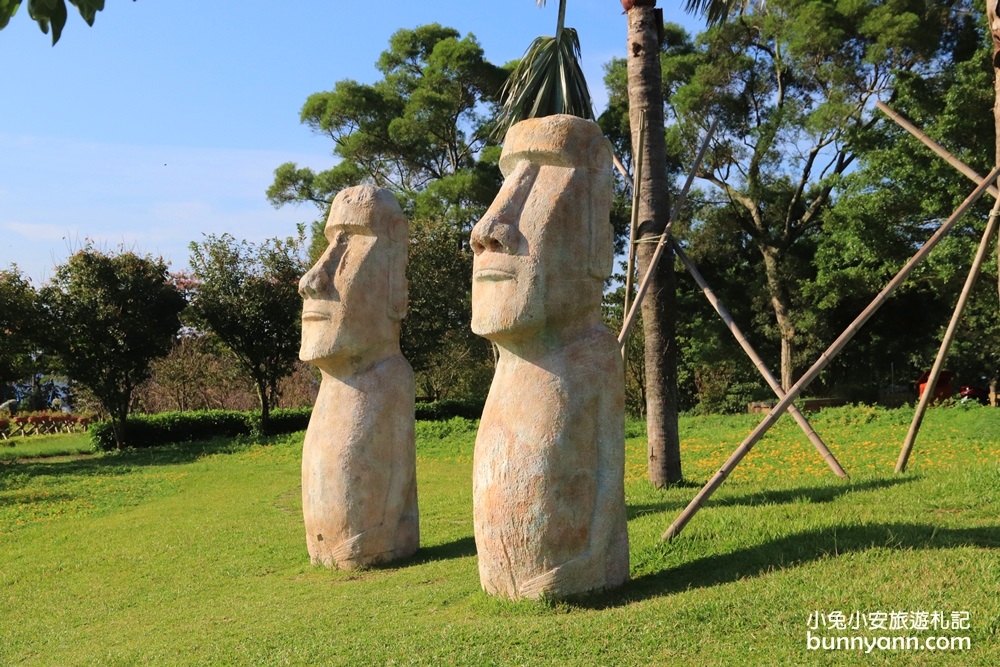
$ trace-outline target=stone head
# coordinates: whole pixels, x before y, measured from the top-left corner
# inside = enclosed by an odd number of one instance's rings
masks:
[[[407,300],[406,266],[408,238],[407,222],[395,198],[389,191],[369,186],[358,186],[339,191],[332,204],[324,232],[329,245],[317,262],[300,280],[299,291],[303,299],[302,330],[300,358],[321,368],[341,367],[346,363],[352,366],[375,360],[389,351],[398,352],[400,323],[406,312]]]
[[[473,228],[470,239],[474,254],[472,301],[472,330],[497,343],[594,324],[600,320],[600,306],[604,280],[610,275],[613,259],[613,232],[609,219],[612,190],[612,165],[610,144],[595,123],[565,114],[523,121],[508,130],[499,162],[505,183],[484,217]]]

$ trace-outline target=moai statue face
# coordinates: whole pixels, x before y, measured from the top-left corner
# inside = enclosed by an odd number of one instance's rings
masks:
[[[612,227],[607,223],[611,192],[611,149],[595,123],[570,116],[552,116],[518,123],[508,132],[499,165],[505,179],[502,189],[483,218],[474,227],[470,236],[474,254],[472,300],[472,329],[476,333],[500,344],[563,330],[599,318],[602,284],[610,273],[613,256]]]
[[[300,281],[299,292],[303,299],[302,328],[300,359],[332,372],[362,364],[382,354],[388,348],[398,351],[399,326],[406,309],[406,283],[407,223],[395,199],[388,191],[368,186],[359,186],[342,190],[334,200],[325,230],[329,246],[321,257]]]

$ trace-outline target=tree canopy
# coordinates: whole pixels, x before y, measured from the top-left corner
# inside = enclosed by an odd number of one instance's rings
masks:
[[[857,169],[847,176],[838,201],[828,215],[813,260],[815,278],[802,286],[806,303],[817,330],[835,335],[889,279],[948,213],[968,195],[973,183],[891,120],[883,116],[856,139]],[[829,368],[826,381],[859,385],[868,382],[882,386],[910,382],[931,365],[986,223],[989,202],[983,202],[967,214],[870,323],[865,331]],[[902,76],[895,85],[891,107],[972,168],[986,174],[993,165],[994,122],[989,110],[994,98],[988,32],[982,29],[954,47],[949,66],[931,74]],[[995,262],[988,262],[973,294],[947,363],[965,385],[1000,376],[1000,319],[997,315]],[[872,401],[878,396],[866,391],[857,398]],[[869,377],[860,376],[859,369],[868,369]]]
[[[209,235],[200,243],[192,242],[190,260],[194,280],[191,286],[190,320],[196,328],[213,332],[234,355],[239,366],[254,381],[261,407],[261,430],[267,433],[271,406],[275,404],[278,382],[292,371],[298,357],[302,305],[298,290],[299,280],[306,270],[303,255],[304,233],[301,229],[299,236],[282,239],[269,239],[259,244],[238,240],[229,234]]]
[[[499,149],[489,138],[497,97],[507,72],[489,62],[472,34],[462,37],[456,30],[435,24],[395,32],[376,66],[384,77],[372,85],[346,80],[337,82],[333,90],[310,95],[302,109],[301,121],[333,142],[334,167],[317,173],[289,162],[279,167],[267,194],[273,205],[308,203],[316,207],[321,216],[314,224],[309,255],[315,260],[325,249],[324,227],[330,203],[340,188],[367,182],[393,191],[411,222],[408,270],[410,306],[402,325],[401,347],[415,370],[418,389],[427,398],[483,392],[482,365],[488,357],[488,345],[470,332],[471,253],[467,249],[468,230],[483,214],[500,188]]]
[[[498,179],[492,169],[480,167],[488,140],[489,111],[504,80],[504,71],[488,62],[473,35],[462,36],[454,29],[433,24],[395,32],[375,65],[385,78],[372,85],[349,80],[337,81],[333,90],[312,94],[301,109],[301,121],[318,134],[333,140],[334,167],[318,173],[290,162],[279,166],[267,195],[274,206],[307,202],[318,206],[325,213],[337,191],[364,182],[394,191],[407,214],[419,213],[420,206],[446,207],[474,221],[473,203],[485,206],[480,200]]]
[[[11,397],[6,394],[7,384],[21,379],[25,376],[30,365],[29,355],[35,348],[33,341],[37,329],[38,317],[36,292],[32,285],[21,273],[15,265],[8,269],[0,271],[0,403]]]
[[[554,36],[540,36],[533,41],[512,70],[501,93],[502,103],[500,114],[494,133],[496,137],[502,137],[510,126],[527,118],[535,118],[558,114],[567,114],[593,120],[594,114],[590,92],[580,64],[580,46],[577,31],[564,25],[567,0],[559,0],[557,24]],[[545,6],[545,0],[539,0],[538,5]]]
[[[841,4],[810,0],[776,0],[705,32],[692,44],[674,29],[667,34],[682,41],[669,43],[662,56],[666,112],[673,120],[666,136],[673,153],[691,157],[708,118],[720,120],[715,138],[699,176],[706,185],[704,207],[694,213],[694,226],[700,239],[714,238],[738,245],[740,238],[758,255],[757,274],[745,284],[760,284],[772,318],[769,326],[781,348],[781,377],[784,387],[792,385],[808,339],[809,323],[800,287],[812,274],[811,257],[842,178],[857,158],[857,136],[872,123],[875,99],[889,98],[901,76],[926,76],[941,70],[976,30],[969,2],[864,2]],[[622,96],[613,92],[612,105]]]
[[[88,245],[71,256],[66,263],[57,267],[51,281],[39,290],[41,326],[36,337],[43,347],[56,353],[69,378],[88,388],[108,413],[117,443],[123,442],[125,420],[130,410],[134,389],[149,377],[151,361],[169,352],[174,336],[180,328],[179,314],[185,306],[185,298],[169,279],[165,263],[161,260],[124,251],[114,254],[101,252]]]

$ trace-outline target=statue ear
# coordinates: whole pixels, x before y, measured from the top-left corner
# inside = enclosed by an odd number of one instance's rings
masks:
[[[389,298],[387,307],[389,319],[400,320],[405,316],[408,303],[408,288],[406,276],[408,245],[408,223],[404,215],[398,214],[393,216],[388,226],[389,246],[389,258],[387,275],[388,283],[388,294]]]
[[[589,207],[590,211],[590,247],[588,269],[590,275],[603,281],[610,275],[613,269],[614,253],[614,232],[610,220],[610,213],[612,193],[612,149],[609,140],[602,135],[592,141],[589,150],[589,168],[591,183]]]

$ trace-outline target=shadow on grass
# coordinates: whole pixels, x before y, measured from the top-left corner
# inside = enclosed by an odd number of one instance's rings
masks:
[[[5,462],[0,466],[0,481],[6,475],[23,475],[28,477],[65,475],[76,476],[125,474],[135,467],[174,465],[193,462],[206,456],[237,452],[252,444],[270,444],[267,440],[261,439],[217,438],[209,440],[179,443],[148,448],[134,449],[80,456],[69,459],[56,457],[31,459],[27,461]]]
[[[75,500],[77,496],[69,494],[40,494],[29,491],[27,492],[15,491],[10,493],[5,494],[5,497],[0,497],[0,507],[7,505],[14,506],[26,506],[36,503],[58,503],[67,502]],[[5,490],[0,486],[0,491]]]
[[[665,500],[661,502],[636,504],[630,503],[627,506],[627,520],[629,521],[646,515],[655,514],[661,514],[667,512],[678,512],[688,504],[688,500]]]
[[[406,565],[419,565],[434,561],[463,558],[477,555],[474,537],[466,536],[446,543],[428,547],[421,547],[410,560],[406,561]]]
[[[597,609],[621,606],[638,601],[694,589],[722,585],[827,558],[879,548],[902,551],[957,548],[967,546],[995,549],[1000,547],[1000,525],[955,529],[912,523],[880,523],[860,526],[833,526],[819,530],[802,532],[763,544],[722,554],[698,558],[682,565],[638,577],[616,591],[578,600],[572,604],[583,608]],[[671,544],[663,542],[662,549],[669,550]]]
[[[739,496],[723,497],[709,501],[706,505],[729,506],[752,506],[782,504],[789,504],[797,502],[827,503],[849,493],[879,490],[919,480],[919,475],[908,475],[873,479],[858,482],[852,481],[833,481],[828,485],[755,492]]]
[[[786,504],[805,502],[818,504],[831,502],[849,493],[879,490],[919,480],[921,476],[909,475],[867,480],[858,482],[851,481],[843,482],[833,481],[827,485],[808,486],[785,489],[754,492],[742,495],[726,496],[713,496],[704,506],[756,506]],[[671,499],[656,503],[628,504],[627,511],[629,520],[645,515],[680,511],[689,504],[690,499],[680,500]],[[684,488],[702,489],[702,484],[683,484]]]

